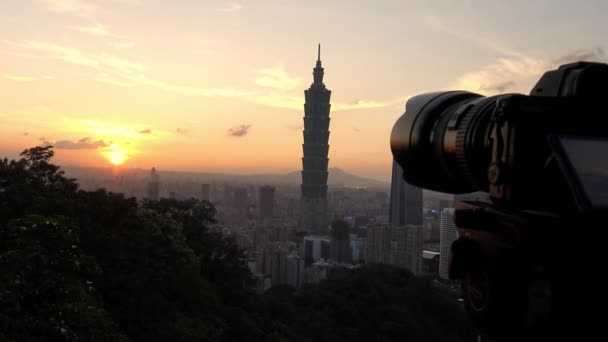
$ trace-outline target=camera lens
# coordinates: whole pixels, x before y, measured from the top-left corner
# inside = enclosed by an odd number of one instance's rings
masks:
[[[490,136],[491,132],[491,119],[496,103],[496,97],[484,97],[478,94],[464,91],[449,91],[451,92],[428,93],[411,98],[406,105],[406,111],[397,121],[393,128],[391,136],[391,148],[394,158],[403,167],[405,180],[409,183],[426,189],[457,194],[477,191],[487,189],[487,171],[491,158]]]

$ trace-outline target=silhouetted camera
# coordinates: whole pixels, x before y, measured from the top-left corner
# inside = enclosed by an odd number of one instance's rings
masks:
[[[411,98],[407,103],[405,112],[394,125],[391,137],[391,147],[394,158],[403,167],[405,180],[414,185],[428,189],[456,194],[483,191],[489,194],[492,204],[465,201],[456,205],[456,221],[459,237],[451,246],[449,278],[462,280],[463,297],[467,311],[482,332],[491,336],[510,339],[538,334],[551,330],[560,314],[556,308],[567,306],[573,289],[565,278],[563,269],[580,269],[581,231],[574,230],[605,225],[608,218],[608,130],[603,122],[608,118],[605,104],[608,97],[608,64],[577,62],[546,72],[528,95],[508,94],[486,97],[466,91],[453,91],[424,94]]]

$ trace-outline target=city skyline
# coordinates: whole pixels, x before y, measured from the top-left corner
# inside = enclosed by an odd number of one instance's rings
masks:
[[[406,98],[417,93],[449,89],[466,89],[489,95],[502,92],[527,92],[544,71],[575,59],[606,61],[606,38],[602,36],[608,25],[602,18],[608,4],[591,1],[580,4],[566,1],[512,2],[508,3],[469,1],[427,3],[387,1],[380,6],[364,2],[349,3],[225,2],[182,1],[175,3],[133,0],[10,0],[4,3],[0,31],[0,90],[4,104],[0,112],[0,155],[11,157],[32,146],[48,143],[56,145],[56,164],[110,167],[113,163],[133,168],[238,173],[278,173],[299,170],[304,89],[310,80],[310,60],[315,57],[316,44],[321,42],[328,72],[326,76],[333,89],[331,167],[338,167],[360,175],[389,181],[392,158],[388,145],[389,134],[395,119],[402,114]],[[452,51],[448,64],[444,59],[446,49]],[[489,14],[501,12],[500,19]]]

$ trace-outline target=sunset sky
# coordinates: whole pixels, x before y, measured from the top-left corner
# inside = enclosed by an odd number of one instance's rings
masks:
[[[56,146],[56,164],[106,166],[116,163],[128,167],[239,173],[283,172],[301,169],[302,143],[303,91],[311,84],[317,44],[321,43],[326,86],[332,91],[330,165],[360,175],[388,180],[391,166],[389,134],[408,97],[423,92],[463,88],[488,95],[505,92],[527,92],[544,71],[577,59],[607,61],[608,1],[274,1],[128,0],[2,0],[0,6],[0,157],[14,158],[24,148],[50,143]]]

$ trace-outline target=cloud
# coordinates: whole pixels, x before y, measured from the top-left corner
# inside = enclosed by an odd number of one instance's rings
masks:
[[[466,41],[472,42],[499,53],[503,55],[514,57],[524,57],[524,55],[519,52],[509,48],[503,45],[494,39],[483,36],[475,32],[471,32],[461,31],[444,23],[439,17],[432,13],[426,13],[422,15],[422,20],[429,26],[436,30],[456,38]]]
[[[360,129],[356,127],[353,127],[353,131],[358,132],[360,132]]]
[[[108,84],[126,88],[135,86],[135,84],[134,83],[127,80],[121,79],[116,78],[112,77],[105,73],[98,73],[94,78],[95,81]]]
[[[63,61],[67,63],[97,69],[109,69],[123,73],[131,73],[144,71],[145,67],[140,63],[124,59],[108,54],[100,54],[88,53],[81,50],[52,43],[47,43],[30,41],[26,41],[19,45],[25,49],[43,54],[45,57]]]
[[[501,82],[494,84],[490,84],[482,85],[481,84],[479,89],[484,92],[495,93],[502,93],[509,89],[510,89],[514,88],[517,84],[513,81],[503,81],[505,82]]]
[[[36,54],[31,57],[52,59],[75,65],[92,69],[96,71],[93,77],[95,81],[122,87],[130,87],[141,85],[156,88],[163,91],[189,96],[218,97],[235,98],[265,106],[295,110],[303,110],[304,97],[293,92],[300,84],[300,78],[289,76],[282,67],[261,68],[256,71],[260,76],[255,79],[255,83],[263,89],[244,90],[230,87],[203,87],[173,84],[148,77],[143,73],[147,68],[141,63],[105,53],[92,53],[79,49],[52,43],[29,41],[16,44],[20,48]],[[394,100],[381,101],[357,100],[350,103],[332,102],[332,111],[377,108],[404,103],[402,98]]]
[[[528,57],[524,58],[503,58],[476,71],[469,72],[460,77],[455,83],[452,88],[462,90],[466,90],[474,92],[484,92],[485,95],[491,95],[503,92],[507,90],[516,92],[527,93],[529,89],[524,88],[531,83],[533,78],[539,77],[544,71],[548,70],[548,63],[543,58]]]
[[[358,100],[347,103],[336,102],[331,104],[332,111],[352,110],[357,109],[364,109],[381,108],[394,105],[401,104],[405,104],[405,97],[401,98],[401,97],[396,99],[383,101],[378,101]]]
[[[89,16],[99,9],[98,7],[89,1],[83,0],[39,0],[47,10],[57,13],[67,13],[79,15],[84,16]]]
[[[81,139],[76,142],[68,140],[62,140],[58,141],[53,144],[56,149],[68,149],[72,150],[85,149],[94,149],[103,148],[111,145],[106,143],[102,140],[92,141],[90,137],[86,137]],[[47,144],[48,142],[43,143]]]
[[[29,134],[29,132],[25,132],[24,131],[23,136],[28,136]]]
[[[29,76],[17,75],[6,75],[5,77],[8,79],[19,82],[29,82],[41,80],[48,80],[53,78],[48,76],[40,77]]]
[[[249,132],[251,125],[246,124],[242,124],[228,129],[227,133],[229,136],[238,137],[242,137],[246,136]]]
[[[139,134],[151,134],[152,132],[152,130],[150,129],[146,129],[138,131]]]
[[[209,88],[177,85],[161,81],[148,78],[142,75],[130,78],[131,80],[139,84],[151,86],[168,92],[177,93],[184,95],[212,97],[241,97],[245,98],[252,95],[252,92],[243,91],[232,88]]]
[[[241,4],[233,2],[231,3],[229,3],[220,8],[220,11],[225,12],[236,12],[241,10],[244,8]]]
[[[553,62],[554,64],[558,65],[570,63],[578,61],[599,62],[606,63],[608,60],[608,56],[603,46],[596,46],[586,49],[580,49],[569,52],[563,55],[556,58]]]
[[[254,71],[257,73],[261,75],[261,76],[255,79],[255,83],[260,86],[274,89],[283,91],[287,91],[292,90],[300,85],[301,82],[299,78],[295,77],[291,77],[287,74],[283,68],[284,67],[277,67],[265,68]]]
[[[113,43],[110,45],[115,49],[126,49],[131,48],[136,46],[136,43],[132,41],[127,41],[123,42],[119,42]]]
[[[93,0],[38,0],[46,10],[56,13],[65,14],[72,14],[84,17],[93,17],[94,14],[100,10]],[[111,0],[112,2],[121,4],[132,5],[136,5],[141,4],[141,0]]]
[[[178,134],[184,135],[188,133],[188,130],[184,129],[177,127],[179,128],[176,128],[175,132]]]
[[[80,26],[70,27],[70,29],[85,33],[93,36],[102,37],[121,38],[125,38],[125,36],[120,35],[113,33],[103,25],[95,24],[97,25],[85,26]]]
[[[453,86],[453,88],[478,92],[482,92],[486,95],[491,95],[501,93],[507,91],[511,92],[528,93],[530,89],[546,71],[554,69],[563,64],[584,60],[586,61],[607,62],[608,56],[602,46],[597,46],[589,48],[576,50],[567,52],[555,58],[543,56],[509,57],[500,58],[495,62],[485,66],[478,70],[469,72],[460,77]]]

